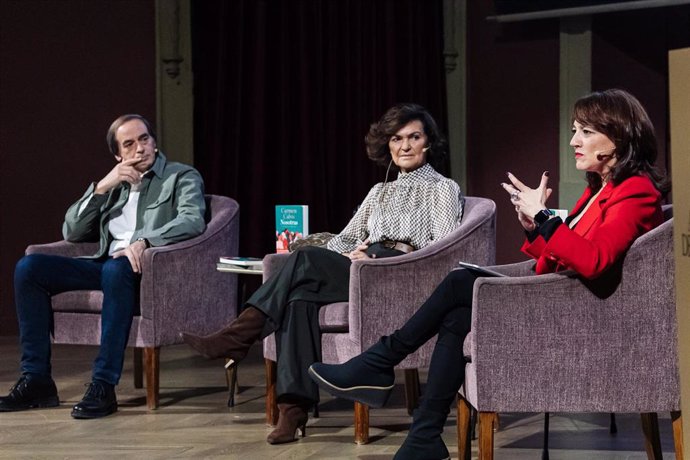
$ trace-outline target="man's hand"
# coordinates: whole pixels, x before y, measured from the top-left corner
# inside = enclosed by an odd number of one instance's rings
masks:
[[[108,192],[122,182],[127,182],[134,185],[141,181],[141,173],[133,167],[143,159],[141,158],[133,158],[128,160],[124,160],[120,162],[96,185],[95,194],[103,194]]]
[[[113,254],[113,258],[118,258],[123,256],[127,257],[132,267],[132,270],[136,273],[141,273],[142,259],[143,253],[146,248],[146,243],[143,241],[136,241],[130,245],[126,248],[116,252]]]

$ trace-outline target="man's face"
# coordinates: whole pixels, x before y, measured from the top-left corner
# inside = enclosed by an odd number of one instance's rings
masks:
[[[156,152],[156,143],[153,137],[151,137],[144,123],[137,119],[132,119],[121,125],[116,131],[115,136],[118,146],[118,155],[115,157],[120,161],[134,159],[141,160],[132,166],[138,171],[143,173],[149,170],[155,162]]]

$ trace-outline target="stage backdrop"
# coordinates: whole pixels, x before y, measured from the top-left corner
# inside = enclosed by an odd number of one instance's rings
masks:
[[[371,186],[384,179],[385,169],[373,165],[366,157],[364,139],[370,123],[378,119],[386,109],[398,102],[417,102],[427,107],[445,132],[445,85],[442,50],[442,3],[437,0],[308,1],[288,0],[277,2],[250,0],[224,1],[217,0],[192,3],[195,104],[195,163],[205,178],[207,191],[234,197],[241,205],[240,252],[249,257],[274,252],[274,205],[279,204],[309,204],[310,231],[340,232]]]

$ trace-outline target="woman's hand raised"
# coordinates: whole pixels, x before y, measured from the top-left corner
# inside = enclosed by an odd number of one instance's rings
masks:
[[[546,208],[546,202],[552,193],[552,189],[547,187],[549,173],[546,171],[542,174],[539,186],[535,189],[530,188],[524,184],[510,172],[506,173],[511,184],[503,183],[501,185],[510,196],[511,203],[513,204],[518,215],[518,219],[525,230],[532,231],[536,228],[533,218],[539,211]]]

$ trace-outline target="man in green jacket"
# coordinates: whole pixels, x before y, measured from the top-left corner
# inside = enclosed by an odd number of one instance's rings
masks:
[[[115,120],[108,131],[107,142],[118,163],[103,179],[90,185],[83,196],[67,210],[63,227],[64,239],[75,242],[99,241],[99,250],[90,257],[74,258],[37,254],[25,256],[19,261],[15,270],[15,293],[22,351],[21,376],[8,395],[0,398],[0,411],[13,411],[39,407],[53,407],[59,404],[56,386],[51,376],[50,354],[51,296],[65,291],[98,289],[103,291],[101,342],[98,355],[93,366],[92,380],[82,400],[73,407],[71,417],[83,419],[103,417],[118,410],[114,388],[119,382],[132,319],[139,309],[138,301],[142,254],[148,247],[164,245],[188,239],[205,231],[205,204],[202,178],[193,167],[171,162],[157,149],[155,134],[148,121],[139,115],[127,114]]]

